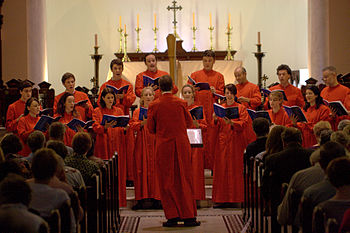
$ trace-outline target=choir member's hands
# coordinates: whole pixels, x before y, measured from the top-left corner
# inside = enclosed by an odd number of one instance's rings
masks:
[[[149,86],[153,88],[154,91],[158,89],[158,85],[150,84]]]
[[[123,99],[124,97],[124,93],[120,94],[117,94],[116,97],[118,99]]]
[[[334,108],[330,106],[329,107],[329,108],[331,111],[330,117],[335,118],[337,115],[337,110]]]
[[[296,128],[297,125],[298,117],[294,114],[293,113],[290,117],[290,118],[292,122],[294,127],[295,126]]]
[[[129,123],[125,128],[124,126],[124,131],[127,131],[130,127]]]
[[[75,126],[79,133],[80,132],[84,132],[84,128],[80,125],[76,124],[78,125],[75,125]]]
[[[22,114],[15,120],[18,122],[20,118],[24,116],[24,114]]]
[[[218,119],[217,115],[214,113],[213,112],[213,117],[215,125],[217,123]]]
[[[231,125],[231,127],[232,127],[234,123],[233,124],[233,120],[232,122],[229,118],[226,117],[222,118],[224,119],[225,123]]]
[[[196,91],[200,91],[200,87],[198,87],[194,86],[194,90]]]
[[[117,121],[109,121],[111,122],[106,122],[104,126],[105,129],[107,129],[116,125],[117,123]]]
[[[243,102],[245,102],[250,103],[250,99],[246,97],[240,96],[242,97],[238,97],[237,100],[242,103]]]
[[[210,91],[213,93],[217,92],[216,91],[215,87],[211,86],[210,87]]]
[[[198,121],[194,115],[193,119],[194,117],[193,122],[193,123],[196,128],[199,128],[199,124]]]
[[[146,120],[145,116],[143,116],[143,120],[141,122],[141,126],[143,126],[147,124],[147,118]]]

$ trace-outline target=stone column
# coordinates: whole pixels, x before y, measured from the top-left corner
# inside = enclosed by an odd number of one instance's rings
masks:
[[[45,80],[47,81],[47,71],[46,36],[46,7],[45,0],[37,0],[33,1],[27,1],[27,30],[28,52],[28,78],[36,84],[37,84]]]
[[[329,4],[329,0],[308,0],[308,63],[309,75],[319,81],[319,83],[322,82],[322,68],[329,65]]]

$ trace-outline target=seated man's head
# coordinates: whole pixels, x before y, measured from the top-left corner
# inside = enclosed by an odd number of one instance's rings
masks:
[[[331,161],[327,168],[326,172],[330,182],[335,188],[339,191],[340,188],[346,186],[350,186],[350,159],[346,157],[340,157],[342,158],[337,158]]]
[[[51,124],[48,131],[49,133],[49,138],[50,140],[54,140],[63,141],[64,139],[65,130],[65,126],[60,122],[55,122]]]
[[[26,206],[28,206],[31,200],[31,190],[28,184],[23,177],[20,176],[16,174],[10,173],[0,184],[0,205],[3,204],[13,204],[20,203]]]
[[[269,132],[269,121],[267,119],[259,117],[253,120],[253,129],[257,137],[259,137],[266,136]]]
[[[332,129],[330,123],[327,121],[320,121],[318,122],[314,125],[313,130],[315,136],[318,143],[320,143],[320,136],[322,131],[325,130],[330,130]]]
[[[330,140],[336,142],[340,144],[346,148],[348,148],[349,142],[349,137],[345,132],[341,131],[336,131],[331,134]]]
[[[19,137],[14,134],[10,133],[7,133],[2,139],[0,143],[0,145],[3,151],[5,157],[5,159],[8,154],[16,154],[20,151],[21,151],[23,147],[20,141]]]
[[[45,183],[48,183],[53,176],[55,175],[57,168],[57,164],[58,162],[55,156],[55,152],[51,149],[46,148],[42,148],[35,152],[32,162],[32,172],[35,179],[35,181],[41,181]]]
[[[165,75],[161,77],[160,76],[159,82],[159,86],[161,91],[163,92],[167,92],[171,91],[173,87],[173,83],[172,79],[169,75]]]
[[[286,128],[281,135],[284,148],[292,143],[297,143],[301,145],[302,143],[302,135],[300,131],[300,130],[297,129],[292,127],[288,127],[290,128]]]
[[[55,151],[57,155],[58,155],[63,159],[65,159],[68,154],[68,152],[67,148],[64,144],[63,142],[55,140],[49,140],[47,143],[46,147]]]
[[[91,138],[89,134],[85,132],[79,132],[75,134],[72,140],[72,147],[75,153],[79,155],[84,155],[89,151],[92,146],[92,142]]]
[[[350,120],[346,119],[342,120],[341,120],[338,125],[338,130],[340,130],[340,131],[344,129],[347,125],[350,125]]]
[[[7,178],[8,174],[13,173],[22,176],[24,175],[22,171],[22,167],[18,159],[11,159],[13,160],[8,160],[0,163],[0,183],[6,176]]]
[[[29,147],[30,148],[32,153],[34,153],[39,149],[44,147],[46,139],[45,140],[45,135],[40,131],[34,131],[28,136],[27,143]]]
[[[320,158],[319,162],[322,169],[325,170],[330,162],[334,159],[336,158],[345,156],[345,149],[343,146],[336,142],[329,141],[320,147]]]

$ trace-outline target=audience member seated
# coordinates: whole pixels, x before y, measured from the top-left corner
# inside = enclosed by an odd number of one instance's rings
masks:
[[[16,174],[9,174],[0,184],[0,226],[1,232],[14,232],[18,233],[33,232],[47,232],[48,228],[47,224],[41,217],[34,214],[28,211],[28,206],[31,200],[31,190],[28,184],[24,179],[24,178]]]
[[[77,190],[81,187],[85,186],[85,184],[82,176],[79,170],[76,169],[71,167],[67,166],[64,164],[64,171],[67,182],[69,184],[76,190]],[[53,149],[56,153],[56,154],[60,156],[63,162],[64,163],[64,159],[66,158],[68,154],[67,147],[61,141],[49,140],[47,143],[47,148]]]
[[[337,129],[339,130],[337,131],[341,131],[344,130],[345,127],[349,125],[350,125],[350,120],[348,119],[343,119],[345,120],[341,120],[338,125]]]
[[[34,182],[29,183],[32,190],[32,200],[29,207],[39,212],[42,217],[46,218],[50,216],[51,211],[55,209],[59,209],[65,201],[70,201],[68,194],[64,190],[50,187],[49,184],[55,175],[57,167],[57,160],[54,155],[56,154],[52,149],[42,148],[37,151],[34,155],[32,162],[32,170],[34,178]],[[72,232],[76,231],[74,215],[71,210],[71,217],[72,221],[71,228]]]
[[[6,179],[7,175],[11,173],[19,175],[23,177],[22,168],[20,164],[17,160],[9,160],[0,163],[0,183],[5,177]]]
[[[306,199],[310,203],[311,209],[310,208],[311,213],[315,206],[322,202],[327,200],[334,196],[336,192],[335,188],[330,183],[326,175],[322,181],[309,187],[305,190],[303,194],[302,199]],[[338,143],[330,141],[321,146],[320,151],[320,159],[319,163],[322,169],[325,171],[329,163],[334,159],[340,157],[345,156],[345,148]],[[312,216],[305,216],[304,209],[301,217],[300,215],[300,220],[302,217],[304,222],[312,222]]]
[[[51,124],[49,128],[49,140],[53,140],[60,141],[63,143],[64,143],[64,137],[66,128],[65,127],[61,122],[55,122]],[[73,154],[73,149],[70,147],[66,145],[67,151],[69,156]]]
[[[17,157],[18,152],[22,150],[22,144],[20,141],[19,137],[12,133],[8,133],[4,135],[0,143],[0,147],[1,147],[6,160],[10,157],[10,158]]]
[[[320,143],[321,139],[320,137],[322,132],[325,130],[332,130],[331,125],[328,121],[318,121],[320,122],[316,123],[313,129],[314,134],[316,138],[317,144],[312,148],[316,148],[315,149],[320,147]]]
[[[338,158],[331,161],[327,168],[326,173],[329,179],[330,183],[334,186],[336,190],[336,194],[332,198],[317,205],[323,213],[324,218],[322,222],[318,222],[317,219],[313,218],[313,232],[316,232],[315,224],[326,224],[329,218],[334,218],[339,225],[341,223],[343,216],[346,210],[350,208],[350,159],[344,157],[342,158]]]
[[[279,152],[283,150],[283,145],[281,137],[282,132],[287,128],[286,127],[281,125],[276,125],[278,126],[272,126],[268,135],[267,138],[265,147],[266,151],[261,153],[257,155],[257,157],[264,161],[270,155]]]
[[[264,151],[265,151],[265,147],[267,139],[267,136],[269,132],[269,122],[267,119],[263,118],[255,118],[253,122],[253,129],[256,135],[257,139],[253,142],[249,144],[246,148],[245,154],[245,158],[248,159],[252,157],[254,157],[258,154]]]
[[[344,146],[344,147],[346,151],[346,155],[349,156],[350,156],[350,153],[348,149],[350,140],[349,140],[350,138],[345,132],[341,131],[335,131],[337,132],[333,132],[330,138],[330,140],[338,143]]]
[[[44,134],[40,131],[34,131],[28,136],[27,143],[31,151],[31,152],[28,157],[25,157],[26,161],[27,159],[29,163],[31,163],[34,153],[39,149],[43,148],[45,145],[46,139]]]
[[[92,143],[91,138],[89,134],[84,132],[80,132],[73,136],[72,145],[74,152],[72,156],[70,156],[66,157],[65,161],[67,165],[77,169],[80,171],[83,177],[85,184],[90,184],[93,175],[97,173],[99,169],[98,165],[94,162],[88,159],[87,159],[86,155],[87,153],[90,149],[92,145]]]
[[[263,176],[261,189],[262,193],[267,199],[271,200],[271,208],[272,228],[274,232],[281,228],[277,222],[277,208],[281,201],[281,187],[283,183],[289,183],[291,178],[294,173],[298,171],[306,168],[310,166],[309,158],[312,151],[302,148],[302,134],[298,129],[294,128],[286,128],[282,134],[283,149],[282,151],[268,156],[265,161],[265,170]]]

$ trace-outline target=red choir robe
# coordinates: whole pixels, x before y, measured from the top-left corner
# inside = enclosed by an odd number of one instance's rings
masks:
[[[207,152],[208,150],[207,156],[205,159],[205,168],[213,169],[214,152],[215,144],[218,132],[212,123],[214,109],[213,111],[213,105],[217,99],[210,90],[202,90],[200,91],[196,91],[195,96],[195,101],[198,105],[202,105],[204,110],[205,117],[208,124],[207,134],[203,137],[207,137],[209,142]],[[202,69],[191,74],[191,78],[197,82],[207,82],[211,86],[215,88],[217,94],[224,95],[224,85],[225,87],[224,76],[220,73],[214,70],[208,71]],[[189,81],[188,82],[189,84],[193,84]]]
[[[279,111],[277,113],[273,113],[272,110],[272,109],[267,110],[271,119],[272,123],[276,125],[282,125],[287,127],[291,127],[293,125],[288,115],[285,111],[283,107],[281,107]]]
[[[284,87],[280,84],[279,84],[268,89],[272,90],[270,91],[277,90],[284,90],[286,96],[288,100],[289,101],[285,101],[284,99],[283,105],[290,106],[298,106],[302,108],[304,107],[305,103],[304,98],[302,94],[300,89],[290,84],[287,85],[287,87]],[[268,101],[266,101],[264,106],[266,110],[267,109],[268,103]]]
[[[92,115],[93,107],[87,95],[83,92],[78,91],[74,91],[73,96],[74,94],[74,99],[75,103],[76,103],[83,100],[87,100],[88,110],[81,106],[75,106],[75,108],[80,115],[81,119],[81,120],[86,121],[89,119],[91,119]],[[57,106],[59,99],[63,96],[65,92],[63,92],[55,97],[53,109],[54,113],[57,113]]]
[[[102,85],[100,89],[100,93],[98,99],[98,104],[100,103],[101,93],[104,88],[108,85],[113,86],[117,88],[120,88],[124,86],[129,85],[127,92],[124,94],[124,98],[122,100],[118,99],[116,100],[116,104],[115,106],[120,108],[124,111],[124,115],[130,115],[130,111],[129,110],[136,98],[136,97],[133,90],[133,85],[128,81],[124,79],[120,79],[116,81],[114,80],[110,80],[106,82]],[[128,129],[126,133],[126,144],[128,145],[127,150],[127,180],[134,180],[134,173],[133,175],[134,167],[133,168],[134,161],[133,155],[134,153],[134,148],[135,140],[134,135],[132,130]]]
[[[193,183],[191,161],[191,149],[186,129],[192,125],[192,119],[186,108],[186,102],[169,93],[165,93],[151,103],[148,109],[148,119],[147,126],[150,132],[156,135],[156,157],[159,183],[160,187],[161,200],[166,219],[176,218],[178,217],[182,219],[189,218],[193,218],[197,215],[196,204],[193,195],[193,190],[192,185]]]
[[[73,138],[76,133],[76,132],[67,126],[66,127],[64,138],[64,144],[71,147]],[[65,112],[61,119],[60,117],[59,123],[60,121],[63,124],[68,124],[71,120],[75,118],[81,120],[82,120],[79,114],[76,115],[78,116],[73,116],[73,114],[71,113],[67,113]],[[59,114],[56,114],[55,117],[60,116]]]
[[[240,103],[243,105],[247,108],[249,109],[256,110],[257,107],[261,105],[261,95],[260,90],[258,86],[248,81],[244,83],[235,85],[237,89],[237,93],[236,97],[238,98],[242,96],[250,99],[250,103],[244,102]],[[254,131],[252,125],[252,121],[250,117],[248,120],[248,126],[245,131],[246,136],[245,137],[247,140],[246,145],[256,140],[256,135]]]
[[[223,104],[224,107],[229,107],[238,106],[239,110],[239,118],[230,120],[234,123],[233,127],[226,123],[222,118],[218,118],[216,126],[219,130],[218,145],[216,149],[218,152],[216,155],[214,162],[213,187],[213,192],[212,199],[214,203],[223,203],[228,202],[232,203],[243,202],[244,198],[243,189],[244,191],[243,174],[243,156],[245,148],[245,139],[241,136],[248,124],[248,112],[244,106],[235,102],[235,103],[231,105]]]
[[[324,88],[321,92],[321,97],[325,100],[329,102],[336,101],[341,101],[343,105],[348,109],[346,110],[350,110],[350,89],[344,85],[338,84],[337,86],[331,87],[328,86]],[[348,116],[341,116],[339,117],[337,116],[333,118],[330,118],[330,122],[334,131],[337,131],[337,128],[340,121],[344,119],[350,119],[350,117]]]
[[[120,206],[126,206],[126,147],[128,146],[125,141],[124,128],[117,127],[115,128],[108,128],[106,131],[101,124],[102,120],[104,114],[119,116],[124,114],[122,109],[114,106],[111,109],[98,107],[94,109],[93,116],[93,120],[95,121],[93,125],[93,129],[96,134],[95,146],[94,151],[94,155],[102,159],[109,159],[114,155],[115,151],[118,152],[118,156],[119,174],[118,173],[119,181],[119,202]]]
[[[136,133],[135,145],[134,152],[134,179],[135,195],[135,199],[138,200],[149,198],[160,200],[160,191],[159,186],[156,166],[155,149],[155,135],[150,133],[147,127],[147,124],[141,127],[141,121],[139,118],[140,109],[136,109],[133,115],[132,119],[130,123],[130,129]]]
[[[135,90],[136,96],[140,97],[141,96],[141,92],[144,87],[143,82],[143,76],[145,75],[154,78],[160,77],[165,75],[169,75],[168,73],[164,71],[158,70],[156,72],[152,72],[148,70],[145,71],[140,73],[136,76],[135,85]],[[161,92],[159,88],[156,91],[155,89],[155,94],[154,99],[156,99],[160,97],[161,96]],[[172,93],[175,94],[178,92],[178,89],[174,83],[173,86]]]
[[[191,160],[193,176],[193,188],[194,196],[195,200],[205,200],[205,187],[204,166],[204,160],[206,152],[206,148],[205,146],[202,148],[191,148]],[[202,137],[204,132],[206,132],[207,128],[207,123],[205,119],[205,115],[203,115],[203,119],[202,120],[198,120],[199,126],[202,131]],[[197,105],[193,104],[191,105],[186,107],[188,111],[195,107],[199,106]],[[192,122],[192,126],[190,128],[194,129],[196,128],[194,124]],[[207,143],[207,142],[204,137],[203,140],[203,144]]]
[[[316,138],[313,132],[313,128],[316,123],[320,121],[329,121],[329,116],[331,112],[329,108],[326,106],[322,104],[323,105],[320,105],[318,109],[316,109],[316,105],[312,106],[309,107],[306,112],[304,112],[305,115],[308,122],[307,123],[303,122],[299,122],[297,123],[297,127],[301,130],[303,137],[303,146],[304,148],[308,148],[313,146],[317,143]]]
[[[24,147],[22,151],[21,152],[24,156],[28,156],[29,155],[31,151],[29,147],[26,142],[29,135],[33,132],[34,132],[34,128],[36,124],[40,118],[39,116],[33,117],[29,114],[25,116],[20,118],[17,127],[17,131],[19,136],[24,143],[23,146]]]

